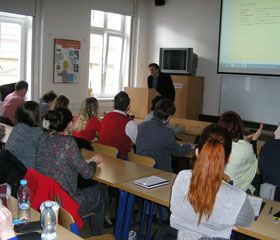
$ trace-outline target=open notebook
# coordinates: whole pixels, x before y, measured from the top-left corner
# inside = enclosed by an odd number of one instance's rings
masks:
[[[164,185],[170,184],[170,182],[166,179],[161,178],[156,176],[150,176],[150,177],[134,180],[134,184],[135,184],[148,189],[155,188]]]

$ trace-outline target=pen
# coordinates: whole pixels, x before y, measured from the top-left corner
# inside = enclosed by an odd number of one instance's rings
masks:
[[[273,207],[271,207],[269,211],[268,215],[271,215],[272,213]]]

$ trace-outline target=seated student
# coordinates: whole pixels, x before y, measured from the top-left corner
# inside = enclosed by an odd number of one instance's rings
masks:
[[[38,103],[33,101],[27,101],[18,107],[15,115],[17,124],[13,129],[11,133],[5,146],[5,149],[15,156],[27,169],[35,167],[35,163],[36,151],[39,137],[42,133],[40,115],[40,107]]]
[[[145,117],[144,121],[148,121],[152,119],[154,116],[154,110],[155,106],[159,100],[164,99],[164,97],[160,96],[156,96],[152,101],[152,107],[150,113]],[[170,123],[167,123],[166,126],[167,127],[173,130],[174,130],[175,134],[176,135],[182,132],[183,129],[182,128],[180,125],[176,125],[175,129]]]
[[[58,109],[47,113],[50,125],[51,134],[47,133],[43,133],[39,140],[36,158],[36,170],[40,173],[52,178],[57,181],[64,190],[80,205],[79,212],[80,215],[84,215],[94,210],[97,214],[90,216],[90,222],[92,233],[94,236],[103,234],[103,225],[108,196],[106,185],[95,185],[81,190],[77,188],[77,179],[79,174],[86,179],[90,179],[94,175],[96,168],[96,162],[100,161],[99,157],[94,157],[87,163],[83,157],[73,137],[69,135],[72,129],[72,113],[66,108],[60,108]]]
[[[98,118],[98,102],[96,98],[92,97],[90,98],[86,98],[83,102],[79,114],[75,116],[74,121],[74,128],[72,134],[72,136],[83,139],[88,142],[90,143],[96,136],[96,132],[98,131],[99,132],[101,127],[101,123]]]
[[[168,99],[161,99],[156,105],[154,111],[154,117],[149,121],[144,122],[139,125],[138,129],[138,133],[136,141],[136,152],[137,154],[150,157],[154,159],[158,165],[159,169],[167,171],[172,172],[172,155],[179,157],[185,157],[191,149],[191,144],[177,144],[174,131],[166,127],[166,125],[176,110],[174,103]]]
[[[63,95],[59,95],[61,96],[56,97],[53,102],[51,106],[50,105],[50,110],[55,110],[59,108],[68,108],[69,106],[69,102],[70,102],[68,98]],[[45,114],[45,118],[43,120],[43,127],[48,130],[49,130],[49,120]]]
[[[15,114],[17,107],[23,103],[24,103],[24,98],[28,90],[28,83],[24,81],[20,81],[16,83],[15,87],[15,91],[6,96],[2,108],[2,116],[9,119],[13,124],[16,124]]]
[[[40,108],[42,119],[50,108],[54,100],[57,96],[54,92],[54,91],[51,90],[47,92],[40,98],[39,102]]]
[[[171,227],[179,230],[177,239],[199,239],[203,237],[212,238],[217,238],[230,239],[231,232],[234,225],[245,227],[249,226],[254,221],[254,211],[245,192],[238,188],[223,181],[224,168],[227,163],[231,161],[231,151],[232,141],[227,130],[215,124],[213,124],[205,128],[199,140],[198,148],[196,151],[197,159],[193,170],[183,170],[177,176],[173,185],[170,203],[170,208],[171,212],[170,223]]]
[[[15,233],[13,229],[12,217],[12,213],[4,206],[0,204],[0,240],[15,239],[17,239]]]
[[[130,150],[131,142],[135,143],[137,134],[137,126],[136,122],[127,116],[127,113],[130,107],[130,99],[127,93],[120,91],[114,98],[114,111],[106,114],[103,118],[100,131],[99,142],[102,144],[116,147],[121,155],[122,160],[123,158],[124,160]]]
[[[280,131],[279,125],[277,129],[274,133],[275,137],[275,139],[271,139],[267,141],[261,149],[258,163],[258,167],[261,174],[263,183],[269,183],[273,185],[278,186],[280,187],[280,174],[279,176],[280,168]]]
[[[255,142],[261,134],[262,130],[262,123],[259,129],[255,133],[248,136],[244,137],[244,132],[243,123],[240,117],[237,113],[230,111],[223,113],[217,124],[225,128],[229,131],[232,142],[232,153],[233,157],[231,162],[225,166],[225,174],[227,174],[233,182],[233,185],[238,187],[245,191],[250,190],[252,194],[256,190],[251,184],[257,170],[258,161],[254,152],[253,146],[248,142],[251,140]]]

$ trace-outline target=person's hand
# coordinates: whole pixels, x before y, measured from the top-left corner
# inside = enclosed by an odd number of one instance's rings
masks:
[[[237,231],[238,231],[238,227],[237,226],[233,226],[232,229],[232,230]]]
[[[88,161],[91,162],[95,162],[98,166],[103,160],[103,159],[101,155],[99,154],[98,154],[94,156]]]
[[[12,220],[12,215],[10,211],[5,207],[2,204],[0,207],[0,238],[1,240],[5,240],[10,238],[15,237],[15,233],[13,229]]]
[[[263,126],[263,125],[261,122],[259,129],[253,134],[251,134],[247,136],[244,137],[246,138],[244,138],[246,141],[257,140],[260,136],[262,132]]]

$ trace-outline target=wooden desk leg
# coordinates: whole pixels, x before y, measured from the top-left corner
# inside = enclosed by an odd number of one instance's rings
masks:
[[[118,207],[116,221],[114,233],[114,235],[117,240],[121,240],[122,236],[122,232],[124,219],[124,213],[125,213],[127,197],[128,193],[124,191],[120,190],[119,191],[119,196]]]
[[[126,214],[125,219],[123,234],[123,238],[124,240],[128,239],[129,232],[130,228],[130,222],[131,218],[134,208],[134,201],[135,195],[133,194],[129,194],[128,199]]]

